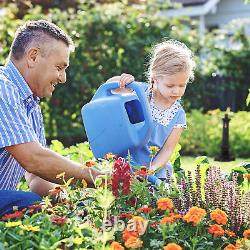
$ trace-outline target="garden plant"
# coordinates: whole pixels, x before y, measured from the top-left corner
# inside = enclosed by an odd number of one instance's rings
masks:
[[[61,178],[65,183],[50,191],[50,196],[43,199],[41,203],[13,213],[4,215],[1,219],[0,226],[0,249],[116,249],[212,249],[249,249],[250,227],[250,195],[249,191],[250,177],[250,169],[246,168],[243,177],[243,182],[238,183],[237,179],[239,174],[235,172],[230,176],[223,174],[220,169],[209,165],[204,157],[198,160],[194,175],[190,172],[185,174],[180,165],[179,146],[172,158],[176,174],[168,177],[168,182],[157,186],[151,186],[147,180],[148,171],[143,167],[139,167],[136,172],[132,173],[129,163],[129,159],[118,158],[110,153],[106,155],[105,159],[93,160],[93,155],[87,142],[66,148],[58,141],[53,141],[52,146],[53,150],[83,163],[83,167],[102,169],[106,174],[95,180],[95,188],[87,187],[85,181],[73,183],[73,179],[65,180],[63,172],[56,177]],[[152,148],[152,156],[158,149]]]

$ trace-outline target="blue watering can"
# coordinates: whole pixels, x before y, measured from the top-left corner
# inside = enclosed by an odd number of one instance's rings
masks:
[[[131,152],[141,147],[147,143],[151,132],[152,120],[148,102],[145,91],[141,83],[133,82],[126,86],[135,91],[130,94],[115,94],[111,91],[119,87],[119,82],[114,82],[110,83],[105,83],[98,88],[95,94],[90,102],[83,106],[81,112],[87,137],[94,155],[97,158],[101,158],[110,152],[123,157],[127,156],[128,150]]]

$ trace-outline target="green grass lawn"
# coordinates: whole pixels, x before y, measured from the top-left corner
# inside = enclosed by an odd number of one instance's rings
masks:
[[[215,161],[213,158],[209,157],[208,157],[210,165],[220,167],[223,172],[230,172],[231,169],[235,167],[240,165],[240,163],[245,162],[250,162],[250,158],[245,159],[239,158],[238,158],[233,161],[227,162],[223,162]],[[187,156],[181,156],[181,165],[183,169],[192,171],[192,172],[196,169],[195,158],[197,157]]]

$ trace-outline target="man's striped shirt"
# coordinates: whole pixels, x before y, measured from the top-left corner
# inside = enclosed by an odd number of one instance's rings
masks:
[[[28,85],[12,61],[9,61],[4,67],[0,67],[0,190],[15,190],[18,183],[25,172],[25,171],[13,157],[8,152],[5,147],[29,142],[36,141],[45,147],[46,143],[43,122],[43,118],[42,116],[38,97],[33,96],[32,92]]]

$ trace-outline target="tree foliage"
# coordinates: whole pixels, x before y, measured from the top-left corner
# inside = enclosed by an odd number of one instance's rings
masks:
[[[38,5],[33,8],[28,9],[22,19],[17,18],[18,8],[14,5],[8,5],[5,13],[0,20],[0,64],[4,64],[8,55],[10,46],[14,36],[14,32],[18,26],[27,20],[35,20],[43,18],[52,21],[61,27],[72,36],[76,46],[75,52],[71,55],[70,64],[67,74],[67,84],[63,86],[58,86],[52,99],[42,101],[42,107],[46,129],[47,137],[51,139],[56,138],[70,144],[84,140],[84,131],[80,113],[82,106],[90,100],[98,86],[111,76],[120,74],[125,71],[134,75],[137,80],[146,81],[145,75],[150,49],[154,44],[168,38],[178,39],[186,43],[193,51],[196,56],[197,66],[195,82],[189,85],[184,99],[185,110],[196,108],[205,110],[216,107],[210,106],[229,88],[235,93],[237,98],[242,100],[236,108],[241,109],[246,109],[245,102],[249,86],[249,58],[250,54],[249,39],[245,34],[243,29],[239,30],[234,36],[228,37],[219,32],[215,34],[208,34],[203,40],[198,36],[196,22],[185,19],[168,19],[157,14],[162,7],[157,1],[147,1],[147,4],[133,6],[130,1],[124,1],[113,3],[103,3],[104,1],[83,1],[77,1],[77,8],[51,8],[46,11],[43,6]],[[239,47],[239,49],[225,45],[229,38]],[[170,3],[166,0],[165,5]],[[44,4],[49,1],[43,1]]]

